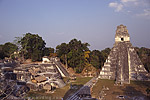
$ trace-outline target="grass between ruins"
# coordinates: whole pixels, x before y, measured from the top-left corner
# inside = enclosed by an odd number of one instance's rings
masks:
[[[64,87],[63,88],[59,88],[54,91],[54,93],[45,93],[45,90],[37,91],[30,91],[26,97],[27,97],[30,98],[28,97],[38,100],[44,100],[42,99],[47,100],[61,100],[62,96],[63,98],[65,94],[66,98],[69,94],[70,95],[75,92],[82,86],[92,78],[90,77],[77,77],[77,79],[75,81],[68,84]],[[70,84],[75,85],[77,85],[77,89],[70,89]],[[66,82],[68,79],[69,78],[66,78],[62,79]]]
[[[122,86],[114,86],[114,82],[116,81],[112,80],[105,80],[99,79],[95,86],[93,87],[92,92],[92,97],[94,97],[99,98],[99,97],[102,92],[101,91],[104,86],[106,88],[107,87],[110,89],[108,90],[104,90],[104,93],[103,94],[105,99],[108,100],[119,100],[116,97],[120,95],[126,96],[127,98],[131,98],[139,96],[139,97],[143,97],[144,99],[145,100],[149,100],[150,98],[148,97],[147,96],[146,89],[150,87],[150,82],[146,81],[131,81],[131,83],[129,84],[125,84]]]

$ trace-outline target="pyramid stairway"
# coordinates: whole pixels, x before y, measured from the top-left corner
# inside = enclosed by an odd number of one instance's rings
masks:
[[[128,33],[128,29],[127,31],[126,26],[121,25],[117,27],[115,39],[115,43],[109,54],[107,59],[103,66],[101,71],[100,72],[99,78],[104,79],[110,79],[114,80],[118,83],[130,83],[130,80],[148,80],[148,73],[145,69],[136,52],[134,49],[134,48],[130,42],[130,38]]]

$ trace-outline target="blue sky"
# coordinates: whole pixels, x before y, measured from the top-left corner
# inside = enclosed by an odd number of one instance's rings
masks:
[[[35,34],[39,34],[45,41],[47,47],[51,47],[55,48],[58,45],[64,42],[68,43],[71,39],[76,38],[83,42],[87,42],[91,45],[90,48],[92,50],[96,49],[101,50],[107,47],[113,47],[116,28],[118,25],[122,24],[126,25],[130,35],[133,46],[144,47],[150,48],[150,1],[148,0],[0,0],[0,44],[8,42],[12,42],[16,37],[23,36],[24,33],[30,32]]]

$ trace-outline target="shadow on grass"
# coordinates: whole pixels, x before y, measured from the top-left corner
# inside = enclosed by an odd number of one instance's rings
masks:
[[[71,87],[70,88],[66,93],[63,98],[63,100],[65,100],[69,97],[71,96],[83,86],[84,85],[80,85],[74,84],[69,86]]]
[[[132,97],[133,96],[145,96],[142,92],[135,89],[135,88],[131,86],[127,86],[123,89],[121,90],[123,91],[125,95]]]
[[[141,87],[146,87],[146,88],[150,87],[150,81],[131,81],[131,84],[133,84],[137,85]]]
[[[134,88],[135,87],[130,86],[126,86],[126,88],[122,89],[123,93],[126,97],[128,97],[129,100],[150,100],[150,98],[141,91]]]

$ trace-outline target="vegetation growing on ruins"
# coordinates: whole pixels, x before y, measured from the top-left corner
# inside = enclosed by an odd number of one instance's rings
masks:
[[[4,59],[5,57],[9,57],[13,58],[13,56],[14,52],[18,52],[19,50],[20,57],[27,59],[32,59],[32,61],[39,61],[41,60],[43,56],[58,56],[63,64],[64,64],[68,67],[70,67],[74,69],[76,73],[81,73],[84,68],[88,65],[90,64],[91,65],[97,69],[101,69],[111,49],[109,48],[107,48],[101,51],[99,50],[90,50],[89,47],[90,46],[89,43],[82,43],[82,41],[75,39],[70,40],[70,42],[68,43],[61,43],[60,45],[56,46],[56,52],[53,51],[55,51],[54,48],[49,47],[45,47],[46,44],[44,40],[37,34],[26,33],[23,37],[16,37],[16,39],[14,43],[10,43],[10,42],[3,44],[0,45],[0,59]],[[137,52],[137,53],[139,56],[146,69],[146,70],[150,71],[150,49],[142,47],[142,48],[135,47],[137,48],[135,48]]]

